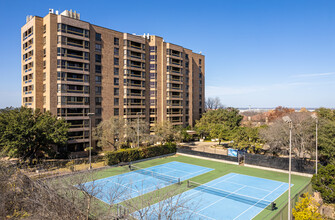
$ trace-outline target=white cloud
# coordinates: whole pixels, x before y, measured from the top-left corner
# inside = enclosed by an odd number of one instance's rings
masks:
[[[335,75],[335,72],[329,72],[327,73],[319,73],[307,74],[303,74],[293,75],[290,77],[297,78],[302,78],[313,77],[317,77],[330,76]]]

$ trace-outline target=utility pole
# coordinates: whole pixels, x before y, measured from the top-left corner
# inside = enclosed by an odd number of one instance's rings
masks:
[[[288,116],[284,116],[283,119],[285,122],[289,124],[290,133],[289,137],[290,141],[289,146],[289,178],[288,195],[288,220],[291,220],[291,161],[292,143],[292,130],[293,126],[292,121]]]

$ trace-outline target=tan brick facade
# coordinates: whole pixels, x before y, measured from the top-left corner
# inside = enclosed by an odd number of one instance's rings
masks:
[[[96,114],[92,119],[94,127],[102,120],[119,115],[129,120],[133,120],[139,117],[149,122],[152,127],[154,123],[170,120],[174,125],[193,126],[204,110],[204,55],[194,53],[190,50],[174,44],[164,42],[163,37],[147,35],[139,36],[120,32],[98,26],[79,20],[76,14],[69,13],[60,15],[51,12],[43,18],[35,16],[30,18],[21,29],[22,43],[22,105],[47,111],[51,111],[54,115],[65,118],[71,125],[69,133],[70,138],[67,150],[80,151],[88,146],[89,129],[88,124],[89,118],[87,113],[92,112]]]

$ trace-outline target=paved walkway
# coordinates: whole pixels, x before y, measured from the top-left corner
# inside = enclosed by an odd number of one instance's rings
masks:
[[[185,147],[195,151],[198,151],[211,153],[227,155],[227,150],[225,149],[221,146],[216,146],[220,143],[218,142],[203,142],[198,141],[194,142],[182,143],[180,145],[181,147]]]

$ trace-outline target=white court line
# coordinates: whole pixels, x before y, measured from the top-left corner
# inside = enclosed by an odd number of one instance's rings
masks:
[[[202,216],[208,219],[217,220],[213,218],[197,212],[195,211],[191,211],[193,210],[187,209],[190,210],[191,213],[196,213],[194,214]]]
[[[272,201],[274,201],[278,199],[280,197],[285,193],[286,193],[287,190],[286,190],[278,196]],[[263,211],[264,210],[260,210],[257,214],[253,216],[253,218]],[[292,188],[294,184],[292,184],[291,188]],[[287,184],[285,182],[282,184]]]
[[[213,203],[212,203],[204,208],[200,210],[200,211],[204,210],[213,205],[223,200],[234,193],[235,193],[240,190],[246,187],[247,186],[242,186],[242,187],[232,192],[226,196],[221,199],[218,200]]]
[[[193,175],[200,172],[207,170],[211,169],[209,170],[211,171],[215,170],[210,168],[205,168],[205,169],[195,172],[191,173],[187,172],[190,173],[184,176],[181,177],[185,178],[185,176],[188,176]]]
[[[270,192],[265,196],[258,201],[258,202],[251,206],[243,212],[238,215],[238,216],[233,219],[235,220],[236,219],[249,210],[257,204],[262,200],[273,193],[274,192],[284,184],[286,183],[283,183],[275,189]]]
[[[127,188],[131,190],[134,190],[135,192],[139,192],[139,191],[132,188],[126,186],[122,184],[115,182],[115,184],[117,184],[123,187]],[[112,183],[114,183],[113,181]]]
[[[188,173],[190,174],[186,175],[187,176],[192,174],[197,173],[204,170],[209,169],[213,170],[215,169],[199,166],[191,164],[184,163],[175,161],[173,162],[177,162],[177,164],[181,163],[181,165],[190,165],[205,168],[199,171],[193,172],[194,173],[178,169],[172,168],[169,169],[174,169],[174,170],[183,172]],[[167,163],[166,165],[168,166],[172,164]]]
[[[197,191],[189,195],[186,195],[186,197],[188,197],[195,194],[202,192],[204,191]],[[214,186],[220,183],[225,181],[226,179],[225,179],[221,181],[217,183],[216,183],[213,185],[211,185]],[[234,174],[234,175],[228,178],[227,179],[230,179],[239,174]],[[218,177],[217,179],[220,178],[222,177]],[[205,184],[202,185],[204,185],[207,186]],[[211,186],[207,185],[208,186],[211,187]],[[212,181],[214,181],[213,179]]]
[[[270,190],[268,190],[260,188],[247,185],[246,186],[250,188],[254,188],[260,190],[269,192],[273,192]],[[225,182],[232,183],[238,185],[246,185],[244,184],[240,184],[235,182],[227,181]]]

